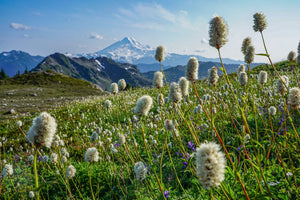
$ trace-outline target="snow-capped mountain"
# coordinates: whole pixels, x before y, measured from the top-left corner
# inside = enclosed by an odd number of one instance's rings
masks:
[[[145,45],[139,42],[131,37],[126,37],[121,40],[116,42],[100,51],[94,53],[77,55],[78,56],[84,56],[88,58],[94,58],[103,56],[111,58],[116,61],[119,62],[134,64],[138,65],[141,72],[145,72],[153,70],[159,69],[161,67],[157,66],[157,62],[154,58],[155,52],[155,48],[150,47],[149,45]],[[197,55],[183,55],[174,53],[170,53],[166,52],[165,55],[165,59],[162,63],[166,68],[179,65],[185,65],[191,56],[197,57],[199,61],[208,62],[206,61],[219,62],[219,58],[207,58]],[[243,61],[239,61],[225,58],[224,57],[223,62],[229,64],[239,64]]]

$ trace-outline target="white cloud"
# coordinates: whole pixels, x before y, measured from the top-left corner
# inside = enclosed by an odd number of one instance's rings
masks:
[[[10,25],[10,28],[17,30],[27,30],[32,29],[30,28],[32,27],[21,24],[12,22]]]
[[[102,40],[103,38],[104,37],[96,33],[91,33],[89,36],[90,39],[95,39]]]
[[[22,35],[25,37],[23,38],[29,38],[29,35],[27,34]]]
[[[119,12],[115,14],[116,17],[131,26],[144,29],[158,30],[162,30],[162,29],[166,30],[177,31],[181,28],[192,30],[199,30],[199,27],[191,22],[189,18],[189,14],[186,10],[172,11],[168,10],[160,5],[155,3],[154,4],[140,3],[128,9],[119,8]]]

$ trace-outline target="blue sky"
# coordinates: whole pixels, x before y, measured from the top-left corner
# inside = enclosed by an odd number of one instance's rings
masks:
[[[263,52],[263,48],[259,34],[254,32],[252,28],[252,15],[256,12],[263,12],[267,18],[268,26],[264,33],[271,57],[276,61],[285,59],[290,50],[296,51],[300,36],[300,0],[253,0],[249,1],[239,0],[162,0],[158,1],[148,0],[143,1],[131,0],[87,0],[83,1],[73,0],[53,0],[49,1],[37,0],[0,0],[0,52],[12,50],[23,50],[35,55],[39,54],[45,56],[55,52],[86,53],[98,51],[126,36],[132,37],[144,44],[148,44],[153,47],[163,44],[168,52],[199,54],[206,57],[217,57],[217,51],[207,44],[208,36],[209,20],[216,15],[222,16],[226,21],[229,27],[229,33],[228,42],[221,50],[224,57],[244,60],[240,48],[242,40],[246,37],[251,37],[257,53]],[[264,61],[264,58],[256,58],[255,62]]]

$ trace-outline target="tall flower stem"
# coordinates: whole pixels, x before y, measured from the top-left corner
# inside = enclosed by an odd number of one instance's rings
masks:
[[[35,187],[37,191],[36,192],[36,199],[39,200],[39,189],[38,191],[39,185],[38,177],[37,168],[37,160],[38,152],[36,148],[34,158],[34,167],[35,183]]]
[[[93,200],[95,200],[95,198],[92,186],[91,173],[91,164],[89,164],[89,182],[92,195]]]
[[[212,123],[212,126],[216,134],[218,139],[222,146],[234,170],[237,177],[238,177],[238,181],[240,182],[240,186],[241,185],[247,199],[247,200],[251,200],[250,199],[244,186],[241,179],[240,175],[235,166],[226,148],[224,143],[221,138],[216,128],[212,122],[212,121],[203,105],[201,101],[195,86],[194,82],[192,80],[192,84],[196,95],[198,100],[202,107],[210,123]]]
[[[161,70],[166,83],[167,88],[168,86],[168,84],[162,67],[161,61],[159,62],[160,64]]]

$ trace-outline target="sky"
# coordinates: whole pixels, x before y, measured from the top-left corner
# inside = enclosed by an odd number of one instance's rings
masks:
[[[90,53],[98,51],[125,37],[133,37],[142,44],[149,45],[154,48],[159,45],[163,45],[168,52],[199,55],[210,58],[214,58],[218,56],[216,49],[208,45],[209,21],[215,16],[223,17],[229,28],[228,43],[221,50],[221,56],[238,60],[243,60],[243,55],[240,50],[243,39],[250,36],[257,53],[264,53],[262,41],[259,33],[253,31],[253,13],[260,12],[265,14],[268,25],[265,31],[264,35],[269,52],[273,61],[280,61],[285,59],[290,51],[297,51],[297,47],[300,40],[300,0],[211,0],[146,0],[142,1],[132,0],[53,0],[49,1],[39,0],[0,0],[0,51],[20,50],[25,51],[33,55],[47,56],[55,52],[67,53]],[[264,62],[267,58],[256,56],[254,62]]]

